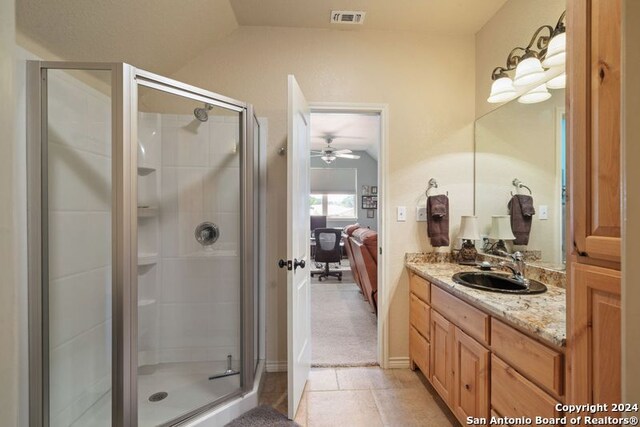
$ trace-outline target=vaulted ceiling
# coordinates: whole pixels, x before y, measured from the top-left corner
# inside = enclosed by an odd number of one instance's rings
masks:
[[[179,69],[211,45],[221,40],[239,26],[272,26],[349,29],[357,31],[392,30],[475,34],[507,0],[237,0],[29,0],[16,0],[18,37],[25,43],[29,42],[62,59],[82,61],[125,61],[157,73],[170,74]],[[351,26],[328,24],[331,9],[362,10],[368,12],[363,26]]]

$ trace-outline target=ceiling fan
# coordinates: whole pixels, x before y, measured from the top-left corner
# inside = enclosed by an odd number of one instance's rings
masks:
[[[361,157],[359,155],[351,154],[352,150],[347,149],[335,150],[331,145],[334,138],[328,137],[326,138],[327,146],[320,151],[311,151],[312,154],[311,157],[320,157],[325,163],[330,164],[334,162],[337,158],[354,159],[358,159]]]

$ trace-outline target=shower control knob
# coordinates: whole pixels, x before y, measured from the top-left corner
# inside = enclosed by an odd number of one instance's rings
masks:
[[[306,264],[304,260],[300,260],[294,259],[294,270],[295,270],[299,267],[302,269],[304,269]]]
[[[290,260],[286,260],[280,259],[278,262],[279,269],[280,268],[284,268],[286,267],[288,271],[292,270],[292,263]]]

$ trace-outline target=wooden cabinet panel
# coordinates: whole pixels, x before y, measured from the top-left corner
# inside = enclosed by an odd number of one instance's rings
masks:
[[[533,381],[558,396],[563,396],[563,355],[556,351],[532,339],[511,327],[493,318],[491,324],[491,345],[492,351]]]
[[[410,324],[414,327],[427,339],[429,339],[430,331],[430,307],[412,293],[410,295]]]
[[[620,92],[621,48],[621,0],[573,0],[568,3],[568,53],[567,67],[568,79],[568,123],[570,170],[569,177],[574,246],[582,262],[596,264],[600,261],[620,263],[621,202],[620,193],[620,116],[621,96]]]
[[[463,332],[459,328],[455,328],[453,343],[453,398],[451,405],[455,414],[462,424],[466,424],[467,416],[487,418],[489,413],[489,374],[490,352],[475,340]]]
[[[483,343],[488,344],[489,340],[489,331],[490,317],[486,314],[436,286],[432,284],[431,291],[431,306],[466,332]]]
[[[569,320],[568,338],[570,351],[569,355],[571,370],[569,397],[570,402],[597,403],[621,402],[621,320],[620,287],[621,275],[619,271],[574,263],[571,272],[571,280],[568,295],[571,308]]]
[[[452,359],[451,354],[452,350],[453,330],[456,327],[434,310],[431,313],[431,339],[430,343],[431,355],[431,363],[430,367],[431,381],[433,386],[447,404],[451,403],[451,387],[453,379],[452,372]]]
[[[414,327],[410,327],[409,345],[410,347],[410,364],[413,370],[417,366],[426,378],[430,378],[430,352],[429,343]]]
[[[536,416],[549,417],[557,417],[561,414],[555,409],[558,401],[521,375],[503,361],[493,354],[491,357],[491,406],[504,417],[528,417],[535,418]]]
[[[410,292],[414,293],[418,297],[428,304],[430,301],[430,284],[428,281],[414,273],[411,273],[410,278]]]

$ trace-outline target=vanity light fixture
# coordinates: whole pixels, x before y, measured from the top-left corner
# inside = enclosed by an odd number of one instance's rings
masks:
[[[566,86],[566,73],[562,73],[562,74],[556,77],[555,77],[547,82],[546,85],[548,89],[564,89]]]
[[[518,102],[524,104],[530,104],[542,102],[550,98],[551,98],[551,93],[547,89],[547,85],[543,83],[543,84],[535,88],[523,95],[519,97]]]
[[[496,67],[492,72],[491,77],[493,81],[490,95],[487,101],[491,103],[499,103],[508,101],[514,98],[516,94],[516,88],[542,83],[546,76],[545,69],[554,66],[563,66],[566,58],[566,28],[564,23],[566,12],[563,11],[555,27],[544,25],[538,28],[534,33],[527,47],[515,47],[508,55],[505,67]],[[506,72],[515,71],[515,75],[512,83]],[[533,91],[539,90],[538,85]],[[548,35],[543,33],[548,31]]]
[[[476,240],[480,240],[480,236],[478,230],[478,222],[476,216],[462,216],[461,219],[459,238],[463,239],[463,243],[458,256],[458,260],[459,264],[468,265],[476,265],[477,251],[474,242]]]

